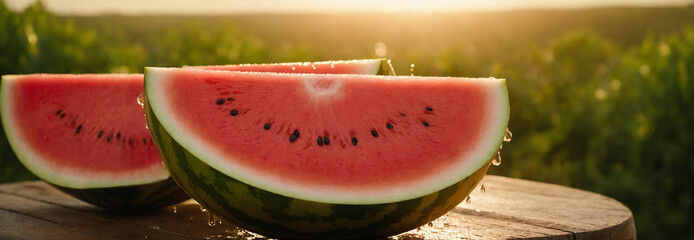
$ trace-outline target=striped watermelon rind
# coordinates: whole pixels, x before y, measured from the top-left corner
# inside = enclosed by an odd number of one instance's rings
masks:
[[[395,73],[393,68],[390,62],[390,60],[384,59],[380,59],[380,63],[379,68],[376,74],[377,75],[386,75],[395,76]]]
[[[221,217],[245,229],[271,237],[282,238],[340,238],[349,239],[385,237],[411,230],[443,215],[465,199],[483,177],[489,167],[488,163],[468,177],[446,188],[421,197],[392,203],[370,204],[335,204],[303,200],[272,193],[237,180],[211,167],[192,154],[171,137],[159,121],[147,102],[145,108],[152,137],[173,179],[192,197],[209,210]]]
[[[118,210],[127,210],[150,209],[168,206],[190,199],[190,197],[185,192],[181,190],[173,179],[169,177],[167,179],[146,184],[119,187],[97,188],[78,189],[70,188],[54,185],[53,186],[63,192],[90,204],[104,208]]]

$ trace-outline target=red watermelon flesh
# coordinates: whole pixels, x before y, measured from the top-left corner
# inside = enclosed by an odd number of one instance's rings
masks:
[[[374,203],[396,201],[424,195],[454,184],[482,167],[496,152],[504,135],[508,118],[508,100],[505,81],[501,79],[479,79],[424,77],[396,77],[353,75],[280,74],[266,73],[214,72],[185,69],[147,68],[146,73],[146,87],[150,105],[162,125],[176,141],[197,157],[219,171],[246,183],[271,192],[302,199],[335,203]]]
[[[136,100],[142,91],[143,74],[88,74],[80,75],[34,74],[36,75],[4,76],[2,88],[2,110],[3,122],[8,139],[19,158],[34,174],[56,185],[74,188],[108,187],[146,183],[166,179],[168,175],[162,165],[145,124],[144,112]]]
[[[137,101],[141,97],[144,77],[142,74],[34,74],[2,76],[2,118],[5,131],[16,155],[30,171],[41,178],[59,186],[80,189],[136,185],[166,179],[168,175],[146,128],[146,121],[142,107]],[[376,74],[391,68],[384,59],[360,60],[302,63],[225,65],[222,69],[238,71],[291,71],[295,67],[304,72],[314,71],[324,73],[353,73]],[[211,66],[203,66],[199,68],[211,69],[217,67]]]

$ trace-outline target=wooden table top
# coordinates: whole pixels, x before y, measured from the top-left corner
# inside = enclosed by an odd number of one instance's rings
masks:
[[[557,185],[504,177],[487,175],[483,182],[485,192],[478,186],[470,196],[470,203],[464,202],[442,217],[418,229],[395,236],[389,239],[610,239],[635,239],[636,235],[632,213],[626,206],[611,198],[598,194]],[[113,212],[94,207],[62,193],[42,181],[0,184],[0,239],[245,239],[266,239],[261,236],[248,232],[228,223],[215,223],[206,211],[202,211],[197,202],[191,200],[172,206],[156,210],[132,213]]]

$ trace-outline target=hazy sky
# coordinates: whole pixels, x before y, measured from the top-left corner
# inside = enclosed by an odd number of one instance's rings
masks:
[[[160,13],[176,14],[229,13],[277,12],[281,13],[294,12],[345,12],[412,11],[416,12],[445,11],[494,10],[524,9],[571,8],[580,8],[606,6],[681,6],[693,3],[694,0],[292,0],[167,0],[42,0],[48,9],[59,14],[89,15],[107,13],[133,14]],[[4,0],[11,9],[19,11],[35,0]]]

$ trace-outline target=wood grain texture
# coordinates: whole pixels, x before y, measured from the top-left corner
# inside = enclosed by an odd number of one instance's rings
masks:
[[[556,185],[496,176],[486,176],[483,182],[486,192],[482,193],[479,186],[470,196],[471,203],[463,202],[448,214],[420,228],[389,238],[410,240],[429,239],[635,239],[636,235],[632,213],[628,208],[614,199],[593,193]],[[113,212],[89,205],[62,193],[40,181],[0,185],[0,239],[245,239],[266,239],[260,236],[226,223],[211,223],[212,218],[193,199],[174,206],[150,211],[128,212]]]

